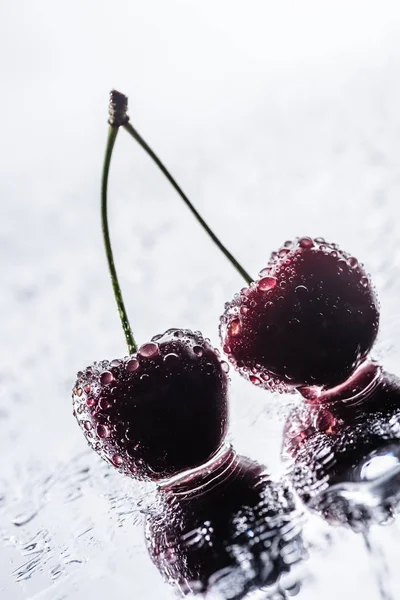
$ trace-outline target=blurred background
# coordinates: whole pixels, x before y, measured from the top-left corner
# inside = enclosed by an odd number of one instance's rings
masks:
[[[108,277],[101,235],[99,211],[100,177],[107,130],[108,92],[115,87],[129,96],[131,121],[161,157],[206,219],[250,273],[256,274],[267,262],[270,252],[297,235],[324,236],[357,256],[371,272],[381,300],[381,331],[375,354],[389,370],[399,375],[400,228],[398,224],[400,183],[400,8],[397,1],[342,0],[262,1],[213,0],[11,1],[0,3],[1,140],[0,149],[0,256],[2,281],[0,303],[0,594],[6,600],[80,600],[84,598],[166,599],[172,596],[145,553],[138,503],[140,487],[113,473],[89,451],[72,416],[70,393],[76,372],[96,360],[124,356],[125,347]],[[200,329],[218,345],[218,322],[224,303],[243,285],[238,275],[211,243],[155,167],[124,131],[116,143],[110,182],[110,226],[121,283],[136,338],[142,342],[172,326]],[[321,522],[314,533],[330,543],[312,558],[313,576],[298,598],[379,598],[366,553],[358,537],[342,530],[326,530]],[[237,450],[267,464],[273,473],[279,473],[280,434],[287,401],[252,387],[232,373],[231,439]],[[400,583],[397,564],[399,530],[394,526],[374,532],[382,541],[394,590]]]

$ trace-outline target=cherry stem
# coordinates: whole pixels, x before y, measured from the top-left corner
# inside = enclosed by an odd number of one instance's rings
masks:
[[[113,98],[111,95],[110,110],[110,125],[108,135],[102,176],[101,195],[101,214],[103,237],[105,248],[111,279],[114,294],[122,326],[125,336],[128,348],[129,354],[134,354],[137,350],[137,345],[134,339],[126,311],[114,261],[109,232],[107,209],[108,185],[108,179],[112,153],[120,125],[116,119],[116,115],[111,106]]]
[[[219,249],[244,279],[248,285],[254,280],[222,243],[196,209],[184,192],[158,157],[128,120],[122,125],[125,129],[138,143],[142,148],[152,159],[182,199],[191,212]]]

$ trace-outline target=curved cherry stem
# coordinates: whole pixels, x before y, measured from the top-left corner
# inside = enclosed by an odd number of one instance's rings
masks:
[[[134,339],[125,307],[114,261],[109,232],[107,207],[108,193],[108,182],[109,172],[112,154],[119,127],[120,126],[111,122],[112,115],[110,109],[110,125],[108,135],[102,175],[101,196],[101,214],[103,237],[104,243],[111,279],[114,295],[116,302],[129,353],[132,354],[137,351],[137,345]]]
[[[142,148],[151,158],[177,192],[196,219],[211,238],[216,245],[243,278],[248,285],[254,280],[222,243],[199,213],[189,199],[164,165],[158,157],[136,130],[127,120],[123,125],[126,130],[138,143]]]

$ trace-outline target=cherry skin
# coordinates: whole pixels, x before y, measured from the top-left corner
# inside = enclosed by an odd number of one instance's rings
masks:
[[[261,587],[274,585],[305,556],[302,538],[301,515],[296,508],[294,497],[287,484],[272,481],[263,466],[245,457],[237,455],[230,449],[227,455],[211,468],[184,482],[159,491],[157,500],[147,518],[146,533],[148,551],[152,560],[165,580],[183,594],[197,594],[233,600],[244,598],[250,591]]]
[[[346,380],[364,359],[371,349],[378,331],[379,315],[377,300],[368,275],[355,258],[322,239],[299,238],[292,242],[287,242],[277,253],[273,253],[267,267],[261,271],[257,280],[245,288],[228,303],[221,319],[220,332],[224,351],[237,370],[254,384],[271,390],[288,391],[304,386],[332,387]]]
[[[217,352],[199,332],[177,329],[170,329],[162,335],[154,336],[150,342],[141,346],[136,354],[121,360],[97,362],[79,374],[73,391],[73,402],[74,414],[85,435],[90,446],[102,457],[123,473],[135,478],[157,481],[173,476],[185,470],[194,468],[210,459],[219,449],[226,435],[228,420],[227,390],[228,386],[228,364],[219,359]]]
[[[351,524],[355,529],[370,521],[386,520],[400,500],[400,485],[398,474],[400,467],[400,379],[382,371],[375,365],[375,376],[372,366],[352,378],[356,381],[339,387],[336,397],[331,391],[326,398],[319,398],[317,403],[303,403],[292,411],[288,418],[284,429],[283,446],[284,456],[292,461],[290,478],[302,501],[322,514],[328,521]],[[363,393],[359,388],[363,379],[366,386]]]

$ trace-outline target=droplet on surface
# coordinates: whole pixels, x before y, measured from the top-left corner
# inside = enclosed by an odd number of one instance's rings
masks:
[[[233,319],[230,323],[228,327],[228,329],[229,335],[234,336],[236,336],[240,334],[241,330],[241,324],[239,319]]]
[[[89,421],[85,421],[84,423],[84,427],[86,431],[88,431],[92,429],[92,423]]]
[[[369,280],[368,277],[364,276],[363,276],[360,281],[361,285],[366,288],[366,286],[367,288],[369,284]]]
[[[249,378],[249,380],[255,385],[259,385],[261,384],[261,380],[256,376],[252,375]]]
[[[314,244],[313,240],[309,237],[304,237],[300,239],[299,238],[298,244],[301,248],[305,249],[310,248],[314,246]]]
[[[103,410],[108,410],[112,405],[106,398],[102,397],[99,402],[99,407]]]
[[[203,354],[203,349],[199,346],[194,346],[193,349],[194,354],[197,356],[201,357]]]
[[[265,277],[258,281],[258,289],[261,291],[266,292],[272,289],[276,286],[278,280],[274,277]]]
[[[352,268],[354,268],[358,266],[358,260],[354,257],[350,257],[347,261],[349,266]]]
[[[123,458],[119,455],[114,455],[112,460],[115,465],[120,466],[122,463],[123,465]]]
[[[129,372],[134,372],[138,370],[139,366],[139,361],[136,359],[130,359],[126,365],[126,370]]]
[[[107,426],[103,424],[98,424],[96,430],[97,435],[101,438],[104,439],[110,437],[110,428]]]
[[[90,397],[88,397],[86,401],[87,406],[92,407],[96,404],[96,400],[94,398]]]
[[[176,366],[180,363],[180,360],[178,355],[174,353],[170,353],[166,355],[165,355],[163,360],[165,364],[168,368],[172,368]]]
[[[87,394],[90,392],[90,388],[91,389],[89,384],[86,384],[84,388],[85,393]]]
[[[102,385],[105,385],[110,383],[114,380],[114,376],[113,375],[110,371],[104,371],[101,375],[100,377],[100,381]]]
[[[306,286],[300,285],[301,286],[297,286],[295,289],[296,294],[300,295],[298,296],[303,296],[308,293],[309,290],[308,289]]]
[[[221,361],[221,368],[223,372],[228,373],[230,368],[228,363],[224,361]]]
[[[138,354],[143,357],[146,358],[153,358],[159,355],[159,345],[154,342],[148,342],[150,343],[143,344],[139,349]]]
[[[76,392],[76,393],[79,398],[82,394],[82,388],[78,388]]]

